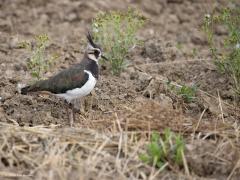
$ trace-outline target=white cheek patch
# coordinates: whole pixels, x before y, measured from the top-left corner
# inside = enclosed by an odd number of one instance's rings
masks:
[[[94,61],[96,61],[97,65],[98,63],[98,58],[97,60],[94,54],[88,54],[88,58]]]

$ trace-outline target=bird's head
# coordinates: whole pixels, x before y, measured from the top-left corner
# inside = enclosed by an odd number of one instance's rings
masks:
[[[88,58],[97,62],[99,62],[97,61],[101,58],[107,59],[106,60],[108,59],[104,56],[103,56],[101,47],[98,45],[94,43],[92,35],[91,36],[90,32],[88,32],[87,37],[88,43],[87,50],[87,54]]]

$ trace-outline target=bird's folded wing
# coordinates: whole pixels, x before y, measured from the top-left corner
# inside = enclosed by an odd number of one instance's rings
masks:
[[[88,74],[84,72],[84,70],[83,69],[75,68],[70,68],[72,69],[65,70],[54,76],[46,80],[40,81],[30,87],[29,91],[33,92],[34,91],[49,91],[56,94],[59,93],[64,93],[69,90],[71,90],[75,88],[79,88],[81,87],[87,82],[88,78]]]

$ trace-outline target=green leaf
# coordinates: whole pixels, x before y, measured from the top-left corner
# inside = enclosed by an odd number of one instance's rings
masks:
[[[164,162],[160,161],[159,160],[156,164],[157,167],[160,168],[165,164]]]
[[[175,144],[176,142],[175,155],[175,162],[180,165],[182,164],[183,160],[182,154],[184,150],[184,143],[182,138],[180,137],[182,136],[177,135],[175,141],[176,141]]]
[[[148,146],[148,150],[150,155],[154,158],[157,157],[159,160],[161,153],[162,155],[161,150],[161,149],[158,143],[156,142],[151,142]]]
[[[150,161],[150,157],[146,154],[140,154],[139,156],[140,160],[144,162],[145,163],[149,163]]]
[[[31,73],[32,77],[37,78],[39,78],[39,73],[35,71],[32,71]]]

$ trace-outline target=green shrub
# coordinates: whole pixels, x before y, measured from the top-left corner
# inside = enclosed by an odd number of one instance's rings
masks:
[[[25,41],[20,44],[20,47],[28,49],[30,52],[30,56],[27,63],[27,67],[30,72],[31,76],[36,80],[38,80],[42,79],[44,75],[50,68],[54,63],[58,56],[57,55],[51,56],[49,59],[46,55],[46,46],[48,45],[49,41],[49,39],[47,35],[46,34],[42,34],[35,37],[33,45],[34,44],[36,45],[32,46],[32,43],[28,42]]]
[[[212,15],[206,15],[204,23],[204,30],[207,35],[211,53],[213,57],[214,61],[220,72],[225,73],[230,77],[234,85],[233,89],[234,89],[238,97],[240,96],[240,8],[236,6],[233,8],[222,8],[219,13],[214,12]],[[215,39],[216,35],[214,31],[216,26],[224,26],[227,31],[227,35],[222,39],[223,46],[217,47]]]
[[[172,165],[182,166],[183,164],[183,157],[182,157],[185,147],[183,139],[180,135],[177,135],[172,132],[168,129],[164,129],[164,133],[162,138],[158,133],[154,132],[152,133],[150,142],[147,146],[147,150],[146,154],[142,154],[139,156],[140,160],[144,162],[145,163],[156,166],[156,167],[161,168],[170,163]]]
[[[112,73],[118,76],[126,65],[126,58],[130,49],[139,44],[140,42],[136,37],[136,33],[143,25],[145,21],[145,18],[137,12],[131,9],[126,12],[118,12],[114,11],[103,13],[98,14],[96,18],[93,20],[92,25],[94,39],[101,45],[105,52],[105,55],[110,61]]]

